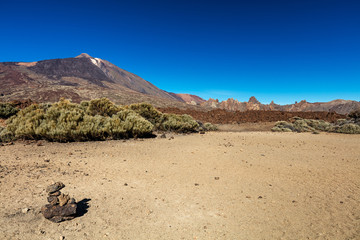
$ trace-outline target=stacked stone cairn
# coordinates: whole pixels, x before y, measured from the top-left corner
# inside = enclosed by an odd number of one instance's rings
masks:
[[[64,194],[59,191],[66,186],[61,182],[57,182],[50,185],[45,189],[48,195],[47,199],[49,203],[42,207],[41,211],[45,218],[53,222],[58,223],[66,220],[70,220],[74,218],[76,214],[77,206],[75,199],[70,197],[68,194]]]

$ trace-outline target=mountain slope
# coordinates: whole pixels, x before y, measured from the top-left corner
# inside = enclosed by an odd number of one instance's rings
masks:
[[[105,60],[100,59],[91,57],[87,54],[84,53],[76,57],[78,59],[88,59],[104,73],[108,79],[112,80],[113,85],[110,87],[115,87],[118,85],[128,88],[137,92],[159,97],[183,101],[179,97],[171,95],[167,92],[156,87],[156,86],[134,74],[122,69],[111,63]]]
[[[107,61],[97,58],[90,57],[88,54],[82,54],[74,58],[57,59],[45,60],[31,63],[15,62],[10,62],[0,63],[0,81],[1,85],[0,96],[0,100],[4,101],[30,98],[35,101],[42,102],[51,101],[56,101],[61,97],[69,98],[76,102],[89,99],[103,97],[107,97],[118,104],[127,104],[137,102],[146,101],[158,106],[177,105],[180,107],[186,107],[185,102],[175,94],[169,93],[160,89],[136,75],[120,68]]]

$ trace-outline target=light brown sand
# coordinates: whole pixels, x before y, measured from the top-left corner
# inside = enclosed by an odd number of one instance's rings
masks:
[[[43,146],[19,144],[0,147],[0,239],[58,239],[63,236],[67,239],[360,239],[360,135],[292,133],[251,132],[218,132],[201,135],[175,135],[174,139],[155,139],[58,144],[45,142]],[[62,181],[67,185],[63,192],[68,193],[78,200],[89,199],[89,211],[77,219],[57,224],[44,219],[39,211],[46,202],[45,187],[54,181]],[[29,208],[30,212],[22,213],[23,208]]]

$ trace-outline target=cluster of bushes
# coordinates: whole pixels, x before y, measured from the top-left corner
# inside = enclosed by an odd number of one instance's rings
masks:
[[[13,105],[14,104],[9,103],[0,103],[0,118],[8,118],[16,114],[16,113],[20,110]]]
[[[117,139],[136,137],[143,137],[150,136],[153,130],[166,131],[172,131],[185,133],[190,132],[196,132],[200,125],[191,117],[187,115],[164,114],[155,109],[152,105],[146,103],[138,104],[133,104],[129,106],[118,106],[105,98],[88,101],[84,101],[79,104],[72,103],[68,100],[62,99],[58,102],[53,104],[34,104],[21,110],[15,115],[8,119],[6,128],[0,128],[0,141],[8,141],[16,139],[44,139],[50,141],[66,142],[71,141],[85,141],[94,140]]]
[[[280,132],[308,132],[319,133],[319,131],[328,132],[332,132],[350,134],[360,134],[360,118],[340,119],[334,123],[330,123],[322,120],[304,119],[297,117],[293,117],[290,122],[282,121],[277,122],[271,131]],[[347,116],[351,117],[352,116],[360,116],[359,111],[358,115],[354,115],[357,114],[353,112]]]

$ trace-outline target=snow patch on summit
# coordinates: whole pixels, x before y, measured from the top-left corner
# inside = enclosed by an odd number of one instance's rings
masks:
[[[101,66],[101,59],[97,58],[90,58],[91,62],[95,65],[99,67]]]

